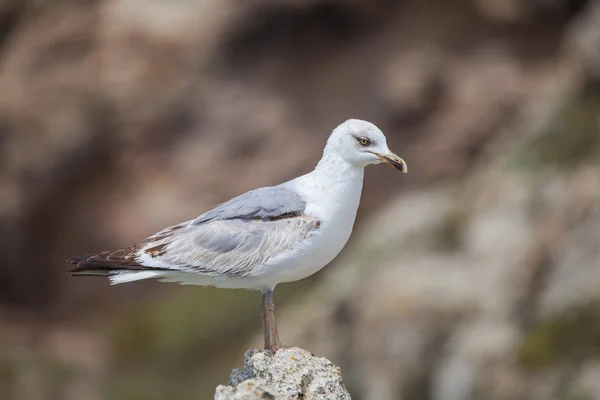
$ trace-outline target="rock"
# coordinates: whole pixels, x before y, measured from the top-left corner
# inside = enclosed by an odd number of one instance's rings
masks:
[[[268,399],[276,399],[277,396],[273,390],[266,387],[264,383],[255,379],[249,379],[236,386],[218,385],[215,395],[215,400],[239,400]]]
[[[246,400],[263,399],[293,400],[298,399],[309,400],[314,399],[329,400],[350,399],[350,396],[342,380],[340,369],[325,358],[316,357],[309,352],[299,348],[280,349],[274,354],[269,351],[253,349],[247,351],[244,355],[244,366],[242,370],[234,369],[229,379],[228,386],[220,385],[216,388],[215,400],[242,399]]]

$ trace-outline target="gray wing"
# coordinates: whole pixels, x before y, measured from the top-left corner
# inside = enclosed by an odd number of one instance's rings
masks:
[[[193,221],[192,224],[197,225],[210,221],[236,219],[244,220],[255,219],[272,219],[290,215],[301,215],[304,211],[306,203],[299,195],[284,187],[280,186],[266,187],[250,191],[232,199],[203,214]]]
[[[304,214],[306,202],[294,192],[281,187],[269,187],[255,190],[237,197],[215,208],[192,221],[169,228],[149,238],[138,246],[136,261],[145,267],[194,272],[212,276],[240,277],[247,274],[273,257],[295,247],[320,226],[320,222],[317,218]]]

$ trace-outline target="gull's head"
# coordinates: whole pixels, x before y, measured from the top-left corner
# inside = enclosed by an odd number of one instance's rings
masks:
[[[334,152],[338,157],[352,165],[359,167],[365,167],[371,164],[387,163],[402,172],[407,173],[407,165],[405,161],[389,150],[386,138],[382,131],[373,124],[366,121],[355,119],[349,119],[334,129],[327,142],[325,152]]]

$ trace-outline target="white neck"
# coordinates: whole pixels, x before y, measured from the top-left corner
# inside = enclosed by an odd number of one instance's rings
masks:
[[[337,153],[325,151],[322,158],[311,173],[312,175],[317,176],[325,182],[326,180],[331,185],[335,185],[339,183],[343,184],[352,181],[359,180],[361,183],[364,175],[364,168],[355,166],[350,164],[337,155]]]
[[[307,211],[318,215],[325,214],[334,219],[341,218],[353,223],[360,200],[364,173],[364,168],[351,165],[336,154],[326,150],[322,158],[312,172],[299,178],[297,182],[297,188],[310,203]]]

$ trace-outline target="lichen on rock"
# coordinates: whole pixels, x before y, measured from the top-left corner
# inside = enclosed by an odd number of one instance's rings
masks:
[[[343,382],[340,369],[325,358],[316,357],[309,352],[299,348],[280,349],[275,353],[265,350],[251,349],[244,354],[244,369],[234,369],[227,385],[219,385],[216,390],[215,400],[233,400],[242,399],[246,400],[263,399],[292,400],[300,399],[307,400],[317,399],[328,400],[347,400],[351,398]]]

